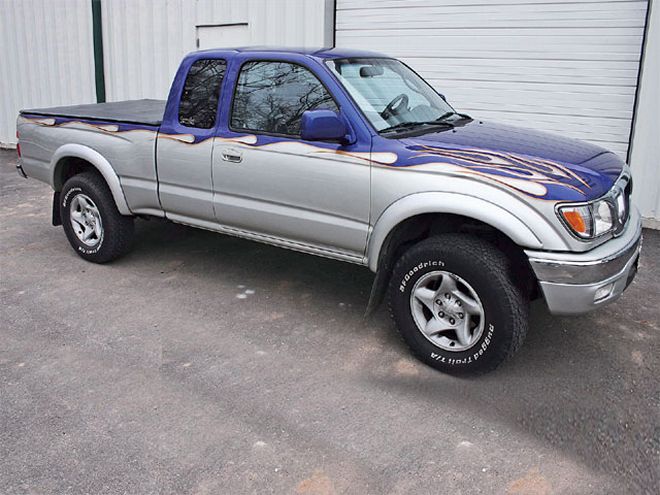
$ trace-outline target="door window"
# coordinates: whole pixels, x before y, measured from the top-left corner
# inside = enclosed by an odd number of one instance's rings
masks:
[[[231,128],[237,130],[246,130],[274,134],[300,136],[301,115],[307,110],[324,109],[339,111],[336,103],[320,81],[305,67],[293,63],[264,61],[247,62],[241,69],[235,92],[231,120]]]
[[[200,59],[193,63],[188,73],[184,86],[179,105],[179,123],[184,126],[198,128],[209,129],[215,126],[215,122],[219,98],[220,88],[226,69],[226,61],[218,59]]]

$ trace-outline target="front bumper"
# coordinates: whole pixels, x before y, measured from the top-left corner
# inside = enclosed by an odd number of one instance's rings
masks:
[[[564,315],[585,313],[614,301],[618,298],[632,281],[636,273],[642,241],[641,219],[637,210],[633,208],[627,225],[621,235],[606,242],[593,250],[583,253],[561,253],[525,250],[551,313]]]

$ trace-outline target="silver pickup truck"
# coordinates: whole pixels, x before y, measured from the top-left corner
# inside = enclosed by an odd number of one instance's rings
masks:
[[[576,314],[599,308],[620,296],[636,273],[641,242],[640,216],[630,202],[632,182],[629,168],[618,156],[594,145],[550,134],[482,121],[454,110],[445,99],[404,63],[377,53],[339,49],[304,50],[243,48],[197,51],[183,59],[166,101],[146,100],[25,110],[18,115],[19,173],[48,183],[54,189],[53,225],[61,225],[72,247],[83,259],[103,264],[130,250],[135,217],[151,216],[361,265],[376,273],[367,312],[374,310],[387,292],[390,311],[402,336],[417,357],[429,365],[452,374],[481,373],[493,369],[519,348],[527,331],[529,301],[541,296],[555,314]]]

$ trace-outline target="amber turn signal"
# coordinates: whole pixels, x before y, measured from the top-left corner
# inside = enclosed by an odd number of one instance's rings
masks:
[[[592,236],[593,222],[592,215],[588,206],[575,206],[560,209],[560,213],[567,226],[577,235],[584,238],[588,238]]]

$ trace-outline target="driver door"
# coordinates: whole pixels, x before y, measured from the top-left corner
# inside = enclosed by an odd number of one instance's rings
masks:
[[[297,63],[278,61],[247,61],[240,69],[235,86],[234,99],[227,132],[216,138],[213,156],[214,204],[216,218],[219,223],[274,239],[290,246],[360,261],[364,254],[369,224],[370,178],[369,145],[306,141],[300,138],[300,120],[304,110],[325,109],[341,112],[333,97],[310,69]]]

